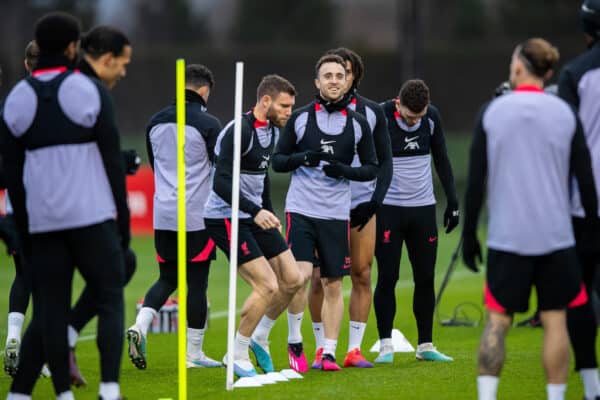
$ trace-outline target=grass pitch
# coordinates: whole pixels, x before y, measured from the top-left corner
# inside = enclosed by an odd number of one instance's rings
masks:
[[[477,397],[476,384],[476,355],[478,343],[483,327],[442,327],[436,321],[434,325],[434,341],[439,350],[455,358],[454,363],[429,363],[416,361],[413,353],[397,353],[393,365],[379,366],[369,370],[345,369],[336,373],[311,371],[302,379],[257,388],[237,389],[232,393],[225,392],[225,369],[188,369],[188,399],[254,398],[279,399],[333,398],[344,399],[364,398],[375,399],[393,398],[416,399],[473,399]],[[140,372],[130,363],[124,347],[121,376],[122,393],[130,400],[145,399],[177,398],[177,334],[149,334],[148,339],[148,369]],[[545,399],[544,373],[541,364],[541,346],[543,333],[542,329],[518,328],[510,331],[507,341],[507,358],[499,388],[499,397],[509,399]],[[222,358],[226,350],[227,264],[224,256],[220,253],[218,259],[212,266],[209,287],[211,317],[204,347],[206,354],[217,359]],[[152,237],[136,237],[132,244],[138,256],[138,270],[126,290],[126,328],[135,320],[135,303],[158,277]],[[441,301],[440,313],[442,317],[450,317],[456,305],[466,301],[481,305],[484,273],[471,274],[460,262]],[[77,399],[97,399],[99,374],[99,360],[94,338],[96,323],[94,319],[82,332],[82,339],[77,345],[77,355],[80,367],[88,382],[88,388],[73,389]],[[411,269],[404,251],[400,279],[396,292],[398,307],[395,324],[415,347],[417,338],[415,322],[412,312],[412,298],[413,290]],[[14,273],[12,261],[2,254],[0,263],[0,308],[2,315],[0,322],[1,343],[3,346],[6,333],[6,314],[8,306],[8,292]],[[276,369],[287,368],[287,324],[285,314],[277,321],[271,336],[271,349]],[[436,286],[441,283],[452,252],[458,241],[458,231],[448,235],[440,233]],[[377,338],[375,317],[371,312],[363,344],[363,352],[372,361],[377,354],[367,352]],[[302,327],[307,358],[312,362],[314,343],[308,310]],[[34,399],[55,399],[50,379],[39,379],[33,395]],[[583,398],[582,387],[578,374],[570,372],[567,399],[579,399]],[[347,349],[348,329],[347,311],[341,331],[337,354],[338,361],[342,362]],[[5,398],[11,379],[2,373],[0,377],[0,398]],[[239,280],[238,289],[238,307],[244,301],[249,286]],[[81,279],[76,276],[74,293],[78,295],[82,285]],[[346,296],[350,287],[350,279],[345,278]],[[373,276],[374,282],[378,271],[375,266]],[[471,316],[478,317],[477,313],[471,312]]]

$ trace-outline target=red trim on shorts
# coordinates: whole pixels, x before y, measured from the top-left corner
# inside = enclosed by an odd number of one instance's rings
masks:
[[[486,307],[490,310],[491,310],[502,313],[506,313],[506,309],[499,303],[491,292],[488,287],[487,282],[485,282],[484,285],[484,302]]]
[[[200,253],[190,260],[192,262],[203,262],[208,260],[210,255],[213,250],[215,246],[215,242],[210,237],[208,241],[204,248]]]
[[[67,67],[65,66],[61,66],[59,67],[55,67],[35,70],[31,75],[34,77],[37,77],[43,74],[55,72],[60,73],[67,71]]]
[[[228,241],[231,241],[231,224],[228,218],[225,218],[224,221],[225,226],[227,234],[227,237]]]
[[[569,303],[568,308],[573,308],[585,305],[588,302],[588,298],[586,289],[585,284],[582,283],[580,292],[577,295],[573,300]]]
[[[165,260],[157,253],[156,254],[156,260],[160,263],[164,263],[167,261]]]
[[[289,236],[291,225],[291,216],[289,212],[287,212],[286,215],[286,232],[285,239],[287,244],[289,245]]]

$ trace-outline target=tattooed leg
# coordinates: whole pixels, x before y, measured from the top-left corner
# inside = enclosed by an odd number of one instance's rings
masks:
[[[569,359],[570,355],[569,346],[569,339],[566,326],[566,314],[565,310],[553,310],[549,311],[543,311],[540,315],[544,330],[543,362],[548,384],[564,384],[567,380],[569,369]]]
[[[480,341],[478,363],[479,375],[499,376],[502,368],[505,356],[505,337],[512,321],[512,316],[507,315],[489,310],[487,324]]]

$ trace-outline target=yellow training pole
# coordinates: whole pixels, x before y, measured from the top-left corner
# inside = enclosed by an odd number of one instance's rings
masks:
[[[178,204],[177,210],[178,214],[178,300],[178,352],[179,400],[187,400],[187,379],[186,356],[187,310],[187,271],[186,214],[185,155],[184,151],[185,141],[185,61],[179,58],[176,62],[176,104],[177,126],[177,168],[178,190],[177,198]]]

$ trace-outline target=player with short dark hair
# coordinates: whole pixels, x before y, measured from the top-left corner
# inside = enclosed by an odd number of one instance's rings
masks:
[[[100,81],[110,89],[114,88],[118,80],[125,76],[125,70],[131,59],[132,48],[127,36],[117,29],[109,26],[97,26],[83,36],[80,47],[81,56],[78,65],[79,71],[89,77]],[[69,357],[69,371],[72,385],[79,387],[86,385],[86,381],[78,367],[75,355],[75,345],[80,333],[84,327],[97,313],[95,294],[86,286],[72,309],[68,331],[68,337],[70,350]],[[122,150],[122,155],[127,175],[135,175],[140,165],[140,158],[134,149]],[[124,252],[125,279],[124,286],[128,283],[136,269],[136,255],[130,248]]]
[[[559,56],[557,49],[545,40],[533,37],[515,47],[510,66],[510,81],[514,90],[496,98],[484,106],[478,118],[471,147],[463,236],[463,256],[466,267],[477,272],[476,257],[481,261],[481,251],[476,234],[477,222],[484,196],[487,192],[489,215],[487,242],[488,256],[484,291],[488,318],[480,343],[478,385],[479,399],[495,399],[505,353],[505,337],[511,325],[514,313],[527,311],[532,286],[536,287],[538,306],[544,330],[543,363],[546,374],[548,399],[564,399],[569,366],[568,335],[566,325],[566,308],[583,305],[588,300],[579,269],[572,226],[569,181],[572,174],[577,178],[586,217],[585,224],[591,233],[580,245],[597,243],[598,203],[591,163],[581,122],[570,105],[558,97],[544,92],[543,83],[551,77]]]
[[[252,290],[242,308],[239,325],[234,344],[234,373],[239,377],[256,376],[256,371],[249,358],[249,347],[254,352],[259,366],[265,373],[274,371],[268,344],[268,335],[276,319],[287,306],[301,284],[301,276],[292,255],[279,231],[280,223],[272,208],[268,170],[280,127],[284,126],[290,115],[295,102],[296,90],[290,82],[277,75],[268,75],[261,80],[257,90],[257,102],[251,111],[241,116],[241,161],[240,168],[238,270],[240,276],[251,286]],[[233,149],[234,120],[221,131],[215,150],[216,162],[213,187],[208,198],[204,216],[208,231],[220,249],[228,256],[230,251]]]
[[[433,344],[432,335],[435,300],[434,281],[438,239],[438,233],[431,167],[432,160],[444,190],[447,204],[442,221],[447,233],[451,232],[459,223],[459,209],[451,164],[448,158],[440,112],[430,101],[430,91],[425,82],[417,78],[403,83],[397,98],[382,103],[387,122],[393,157],[393,173],[392,182],[377,214],[377,234],[375,252],[379,272],[374,298],[375,311],[381,347],[375,363],[392,363],[394,352],[391,336],[396,310],[395,286],[398,281],[402,246],[405,242],[412,269],[414,285],[413,310],[416,319],[418,333],[417,360],[436,361],[453,361],[453,359],[438,351]]]
[[[107,26],[97,26],[92,29],[83,36],[81,42],[82,57],[78,67],[81,71],[87,75],[93,76],[101,80],[111,89],[115,86],[118,80],[126,76],[126,66],[130,63],[132,52],[132,47],[130,41],[124,33],[113,27]]]
[[[187,271],[188,292],[187,367],[220,367],[221,363],[214,360],[205,355],[202,348],[206,329],[207,311],[207,291],[210,263],[215,257],[215,244],[208,234],[204,221],[204,206],[210,190],[210,173],[213,163],[213,151],[221,125],[218,119],[207,112],[207,103],[214,80],[209,69],[199,63],[186,66],[185,96],[186,100],[186,142],[185,149],[186,169]],[[159,267],[159,278],[144,296],[144,302],[134,324],[127,331],[130,359],[139,370],[147,367],[146,348],[146,337],[148,329],[164,303],[177,288],[177,228],[177,131],[176,107],[173,103],[153,116],[147,128],[146,140],[149,159],[154,172],[155,185],[154,212],[155,245]]]
[[[317,99],[296,111],[288,122],[278,144],[273,159],[273,170],[280,172],[293,172],[286,200],[287,227],[286,231],[287,241],[297,261],[306,285],[310,280],[318,252],[321,280],[324,291],[322,311],[324,333],[321,369],[331,371],[340,370],[335,360],[335,355],[341,320],[343,315],[342,278],[350,273],[351,264],[349,250],[350,229],[349,222],[351,201],[350,180],[372,181],[376,176],[378,170],[372,134],[368,121],[361,115],[347,108],[350,100],[344,97],[346,89],[346,62],[336,54],[326,54],[317,61],[315,68],[315,85],[318,91]],[[306,372],[308,368],[302,342],[301,325],[307,296],[297,296],[300,301],[293,302],[288,309],[288,351],[291,368],[299,372]],[[353,161],[357,153],[360,165],[354,166]]]
[[[344,367],[371,368],[372,364],[365,359],[360,350],[372,302],[371,275],[371,266],[374,255],[375,241],[376,212],[382,203],[392,177],[392,159],[389,135],[387,131],[387,123],[383,110],[379,104],[362,96],[357,91],[364,74],[364,65],[360,56],[351,49],[342,47],[329,50],[325,53],[339,55],[346,63],[346,95],[349,99],[348,108],[364,116],[367,120],[372,131],[379,169],[376,180],[367,182],[350,181],[351,194],[350,230],[351,274],[352,286],[349,303],[349,333],[348,352],[344,360]],[[323,300],[323,289],[321,284],[319,266],[314,266],[309,297],[309,306],[317,349],[312,368],[319,369],[323,350],[322,342],[324,338],[321,311]],[[359,165],[358,155],[354,157],[353,165]],[[298,296],[305,294],[299,292]]]
[[[600,0],[583,0],[580,13],[582,26],[588,47],[587,51],[569,62],[561,71],[558,82],[558,95],[577,110],[591,155],[596,191],[600,192]],[[579,372],[584,385],[585,399],[595,399],[600,397],[600,382],[598,374],[598,363],[596,354],[597,323],[591,299],[597,274],[597,269],[600,262],[600,248],[597,242],[590,242],[588,236],[594,237],[595,232],[589,232],[586,225],[578,185],[573,181],[572,190],[572,207],[573,225],[576,242],[576,248],[584,284],[590,301],[581,306],[567,310],[567,323],[575,360],[575,370]]]
[[[125,177],[120,151],[119,136],[115,123],[110,97],[103,86],[73,71],[80,34],[78,19],[63,13],[50,13],[36,22],[35,38],[40,50],[38,63],[31,76],[18,83],[7,96],[0,122],[0,147],[6,167],[8,187],[28,270],[31,274],[34,311],[32,320],[23,339],[21,360],[7,399],[29,399],[44,360],[48,361],[57,398],[62,400],[75,398],[69,388],[68,344],[66,334],[70,306],[72,278],[75,266],[94,291],[99,312],[98,343],[101,359],[100,399],[120,399],[119,377],[123,335],[123,250],[128,248],[130,239],[129,212],[126,200]]]

